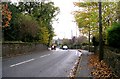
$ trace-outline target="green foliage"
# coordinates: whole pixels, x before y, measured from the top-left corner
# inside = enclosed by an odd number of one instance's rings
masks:
[[[12,18],[10,22],[10,26],[4,29],[3,28],[4,40],[7,41],[27,41],[25,42],[39,41],[41,43],[49,45],[49,43],[50,43],[52,39],[55,34],[54,35],[54,31],[52,27],[52,21],[55,20],[55,16],[59,13],[59,8],[54,6],[54,3],[52,2],[19,2],[17,6],[16,2],[15,4],[11,3],[5,3],[8,4],[9,8],[9,9],[12,13]]]
[[[79,36],[81,37],[72,37],[72,39],[65,39],[65,37],[62,41],[62,44],[65,45],[69,46],[68,47],[73,49],[74,48],[81,48],[81,47],[83,43],[87,43],[88,42],[87,37],[83,36]]]
[[[116,10],[117,14],[117,18],[120,23],[120,0],[117,5],[117,12]]]
[[[36,20],[30,16],[28,15],[21,15],[23,14],[19,15],[17,22],[18,21],[19,22],[19,26],[20,34],[19,33],[21,40],[22,38],[22,41],[28,42],[33,41],[37,34],[39,29],[38,28],[39,26]]]
[[[76,11],[74,15],[75,15],[75,19],[77,23],[79,28],[82,28],[81,32],[84,34],[88,34],[89,29],[90,31],[92,36],[98,35],[99,31],[98,24],[99,20],[98,13],[98,3],[96,2],[77,2],[73,4],[76,4],[74,5],[84,9],[83,11]],[[111,26],[112,23],[116,21],[116,15],[117,3],[113,2],[102,2],[102,20],[103,30],[103,34],[107,34],[105,33],[107,28],[110,26]],[[105,37],[104,39],[106,39]]]
[[[15,4],[14,5],[10,3],[5,3],[3,4],[8,4],[8,7],[11,12],[12,12],[12,16],[9,26],[10,27],[2,28],[2,31],[4,36],[4,40],[7,41],[17,41],[21,39],[18,37],[19,33],[19,30],[18,25],[19,25],[17,21],[18,15],[20,12],[17,8]]]
[[[52,6],[55,4],[53,2],[45,3],[41,2],[40,6],[39,4],[34,10],[33,8],[33,12],[34,12],[32,16],[35,17],[38,22],[40,26],[41,28],[41,26],[44,27],[43,30],[46,26],[46,30],[47,30],[49,35],[47,35],[48,37],[48,45],[50,45],[52,39],[55,34],[54,33],[52,25],[52,22],[55,17],[59,12],[59,8],[57,7]]]
[[[39,40],[40,42],[47,45],[49,42],[49,35],[50,35],[47,28],[46,27],[42,27],[41,29],[40,27]]]
[[[94,34],[94,33],[99,31],[97,31],[98,29],[97,25],[96,27],[98,20],[98,16],[97,9],[98,11],[97,4],[96,2],[90,2],[92,3],[88,2],[82,2],[80,3],[81,2],[77,3],[76,7],[77,6],[78,6],[85,9],[86,10],[75,12],[75,19],[77,23],[79,28],[82,28],[81,31],[83,34],[88,34],[88,30],[89,31],[92,33],[90,34]]]
[[[107,31],[107,41],[109,45],[109,46],[114,47],[115,47],[119,48],[120,46],[120,41],[119,43],[120,38],[120,34],[119,36],[120,30],[120,23],[116,23],[111,26],[113,27],[110,27]]]

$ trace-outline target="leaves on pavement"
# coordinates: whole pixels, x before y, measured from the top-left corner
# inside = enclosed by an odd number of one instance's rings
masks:
[[[98,55],[93,54],[93,55],[90,56],[89,59],[90,57],[89,63],[90,61],[89,66],[93,68],[91,69],[93,69],[91,73],[95,79],[103,79],[101,78],[107,79],[105,78],[109,79],[107,78],[114,79],[116,77],[113,73],[109,67],[103,60],[100,62],[99,59]]]

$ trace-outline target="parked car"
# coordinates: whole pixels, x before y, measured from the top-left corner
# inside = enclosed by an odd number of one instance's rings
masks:
[[[67,50],[68,48],[69,47],[65,45],[61,48],[64,50]]]

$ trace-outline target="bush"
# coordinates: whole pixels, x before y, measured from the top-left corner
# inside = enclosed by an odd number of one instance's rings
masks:
[[[21,15],[23,14],[19,15],[18,20],[19,24],[20,36],[21,40],[25,42],[30,42],[35,40],[35,38],[37,35],[39,28],[38,29],[39,26],[36,20],[32,17],[28,15]]]
[[[116,23],[111,26],[113,27],[110,27],[107,31],[107,41],[108,45],[112,47],[119,48],[120,46],[120,41],[119,43],[120,39],[120,23]]]

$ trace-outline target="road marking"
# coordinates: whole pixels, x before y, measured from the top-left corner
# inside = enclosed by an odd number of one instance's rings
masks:
[[[79,54],[78,53],[77,50],[75,55]]]
[[[48,57],[50,54],[47,54]]]
[[[76,51],[75,55],[80,56],[81,56],[82,53],[77,51]]]
[[[34,60],[36,59],[29,59],[31,60],[28,60],[15,64],[9,66],[12,67],[23,64]]]
[[[51,55],[49,54],[45,55],[39,57],[42,58],[46,56],[47,56]]]
[[[79,52],[79,56],[83,55],[81,54],[83,53]]]

